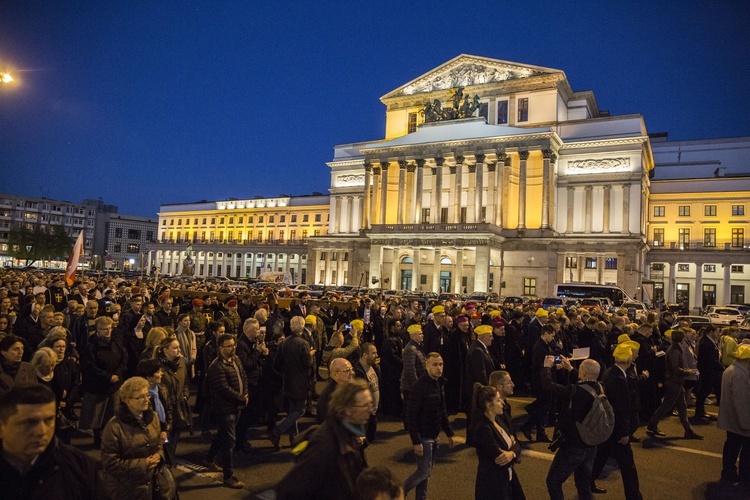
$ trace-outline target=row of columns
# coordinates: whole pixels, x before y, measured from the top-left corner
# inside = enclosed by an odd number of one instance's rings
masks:
[[[703,263],[690,263],[696,266],[695,278],[695,288],[693,292],[693,307],[702,307],[703,299]],[[667,263],[668,267],[668,275],[664,300],[668,302],[676,303],[676,263]],[[724,303],[730,303],[731,297],[731,264],[723,264],[723,271],[722,290]]]
[[[430,161],[436,166],[430,167],[433,179],[429,223],[441,222],[443,208],[448,208],[447,222],[458,223],[461,217],[462,197],[465,187],[467,192],[466,223],[482,222],[482,208],[486,206],[487,211],[484,221],[503,227],[502,196],[506,181],[506,172],[511,165],[511,156],[501,152],[497,157],[497,162],[486,162],[486,154],[475,154],[475,163],[465,165],[468,174],[464,180],[465,157],[459,155],[454,157],[455,165],[448,165],[449,200],[447,207],[443,207],[442,195],[444,190],[445,158],[437,156]],[[412,163],[402,160],[398,161],[398,183],[397,212],[396,223],[401,224],[421,224],[423,204],[425,159],[417,159]],[[390,161],[382,161],[378,164],[365,163],[365,185],[362,215],[360,221],[362,229],[367,229],[374,224],[385,224],[388,210],[388,178],[393,166]],[[543,150],[542,211],[541,229],[549,229],[551,221],[551,187],[553,175],[552,170],[557,157],[552,150]],[[526,229],[526,188],[528,151],[519,151],[519,171],[518,230]],[[483,194],[487,183],[487,203],[485,204]]]
[[[361,195],[357,196],[347,195],[345,196],[333,194],[334,201],[331,205],[332,211],[330,219],[333,233],[357,233],[361,227],[359,220],[363,211],[362,205],[364,196]]]
[[[592,233],[593,219],[594,214],[593,205],[593,185],[583,185],[584,193],[584,228],[583,233]],[[575,198],[575,192],[582,188],[579,186],[567,186],[567,193],[568,197],[567,204],[567,210],[566,233],[574,233]],[[610,218],[611,204],[611,185],[603,185],[603,222],[602,233],[611,233],[611,222]],[[622,228],[620,232],[623,234],[630,234],[629,225],[630,227],[630,184],[623,184]]]
[[[307,282],[329,285],[356,285],[359,283],[351,281],[355,278],[352,274],[353,249],[331,248],[321,248],[314,250],[310,248],[308,259],[308,271],[310,274]],[[338,254],[337,259],[331,260],[331,252],[335,252]],[[343,256],[347,251],[349,254],[349,260],[343,260]],[[321,259],[322,252],[325,252],[325,258]],[[324,274],[321,280],[321,270]],[[368,286],[365,282],[361,286]]]
[[[263,270],[267,269],[267,265],[271,260],[275,263],[271,271],[278,271],[280,255],[286,255],[282,268],[283,272],[290,272],[292,256],[297,255],[297,262],[295,268],[295,278],[298,282],[302,271],[302,254],[295,254],[272,253],[273,259],[259,258],[256,252],[250,253],[251,259],[247,259],[245,252],[239,252],[243,255],[238,258],[236,252],[224,252],[220,261],[217,256],[218,252],[202,252],[202,256],[194,254],[195,276],[208,276],[209,263],[212,267],[211,276],[218,276],[218,265],[221,265],[224,271],[229,266],[230,273],[224,272],[223,276],[235,276],[237,266],[240,265],[240,274],[244,275],[248,260],[251,276],[255,277],[255,270],[259,264],[263,266]],[[150,251],[148,257],[149,270],[152,265],[160,267],[163,273],[181,274],[186,251],[179,251],[175,258],[175,251],[169,250],[162,251]],[[203,265],[204,273],[200,273],[201,265]],[[212,253],[211,259],[207,256]],[[266,255],[268,253],[260,252]]]

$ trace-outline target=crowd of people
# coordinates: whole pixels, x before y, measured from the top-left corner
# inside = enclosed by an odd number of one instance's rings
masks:
[[[0,274],[0,437],[2,445],[0,490],[17,492],[17,498],[37,498],[51,483],[69,483],[60,498],[174,498],[178,491],[170,469],[176,461],[181,434],[197,431],[212,441],[201,465],[222,475],[226,488],[245,487],[233,471],[236,453],[250,453],[248,428],[260,427],[275,450],[288,443],[296,457],[294,466],[276,487],[277,498],[399,498],[415,489],[417,499],[425,499],[442,432],[451,448],[457,441],[449,415],[466,414],[466,441],[478,454],[475,498],[524,498],[523,481],[513,468],[521,456],[522,442],[546,442],[556,454],[546,478],[550,499],[563,498],[562,484],[573,474],[579,499],[606,492],[595,483],[610,456],[620,467],[626,499],[642,498],[631,446],[641,425],[652,439],[665,438],[658,422],[676,410],[687,439],[703,439],[693,428],[717,420],[704,409],[710,395],[719,403],[718,427],[726,432],[721,480],[747,488],[750,480],[750,342],[736,324],[693,329],[688,321],[676,324],[670,310],[635,318],[625,310],[543,309],[536,304],[497,306],[469,302],[408,300],[398,296],[358,295],[345,299],[331,293],[313,301],[306,293],[285,301],[270,289],[234,293],[211,283],[169,285],[153,281],[81,277],[69,287],[61,275],[6,271]],[[416,469],[402,484],[384,467],[369,467],[365,448],[378,439],[378,417],[401,420],[413,446]],[[76,433],[87,433],[101,453],[100,464],[68,444]],[[523,423],[513,420],[509,395],[534,396]],[[318,423],[300,430],[301,417],[314,416]],[[586,360],[572,359],[573,349],[588,348]],[[327,475],[319,474],[320,463],[331,464]],[[686,407],[695,406],[695,416],[689,420]],[[327,382],[319,395],[316,382]]]

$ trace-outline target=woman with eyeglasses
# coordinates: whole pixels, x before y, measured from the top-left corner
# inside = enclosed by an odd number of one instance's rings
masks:
[[[110,498],[115,500],[124,499],[154,499],[152,482],[157,474],[169,474],[167,467],[160,467],[164,462],[164,457],[160,423],[156,414],[149,406],[149,380],[135,376],[124,382],[119,391],[120,401],[114,417],[108,423],[102,436],[102,451],[103,481]],[[176,491],[174,480],[170,491],[159,491],[159,498],[174,498]]]

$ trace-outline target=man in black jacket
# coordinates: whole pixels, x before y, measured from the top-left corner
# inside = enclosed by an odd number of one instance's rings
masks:
[[[587,384],[597,395],[602,393],[602,387],[597,381],[601,367],[596,361],[589,359],[583,361],[579,370],[575,370],[567,359],[562,358],[561,364],[571,377],[577,376],[578,383],[563,386],[555,383],[552,378],[553,356],[546,356],[541,373],[541,377],[543,389],[566,402],[558,424],[559,436],[555,434],[559,448],[547,474],[546,482],[550,499],[559,500],[564,498],[562,486],[571,474],[575,474],[575,482],[579,499],[592,499],[591,479],[592,469],[597,450],[596,446],[590,446],[583,442],[577,428],[576,422],[582,422],[593,406],[594,396],[584,389],[575,386]]]
[[[407,403],[406,416],[406,426],[411,438],[417,462],[417,470],[408,477],[404,484],[404,490],[405,496],[412,489],[416,488],[416,500],[422,500],[426,498],[428,482],[435,460],[435,456],[438,445],[438,437],[441,427],[448,437],[450,449],[454,446],[454,432],[450,425],[446,408],[443,386],[446,380],[442,378],[443,368],[443,361],[438,353],[428,353],[426,360],[426,373],[412,386]]]
[[[103,494],[95,460],[79,450],[61,443],[54,437],[56,409],[55,395],[43,385],[15,387],[0,397],[0,490],[4,498],[43,498],[53,500],[74,498],[83,500],[101,498]]]
[[[599,447],[606,447],[608,450],[598,450],[593,469],[591,479],[592,492],[599,493],[607,492],[595,486],[594,481],[598,478],[606,463],[606,457],[611,455],[616,461],[620,469],[625,492],[626,500],[641,500],[642,496],[639,490],[639,480],[629,439],[632,429],[630,420],[632,415],[631,407],[632,403],[628,386],[628,381],[626,373],[633,361],[632,347],[625,345],[621,345],[616,348],[613,354],[615,364],[607,369],[602,376],[602,382],[607,396],[614,410],[615,424],[612,436]],[[603,460],[596,460],[601,456]]]
[[[708,395],[712,392],[716,395],[717,405],[721,397],[721,384],[724,368],[719,358],[717,343],[720,331],[715,325],[707,325],[703,330],[701,339],[698,344],[697,363],[697,368],[699,371],[699,386],[696,395],[695,418],[695,423],[706,423],[711,420],[716,420],[716,418],[705,413],[705,401]]]
[[[236,489],[242,489],[245,485],[233,475],[233,453],[236,441],[235,429],[241,408],[247,406],[248,400],[248,380],[241,362],[235,354],[236,346],[235,336],[224,334],[217,339],[219,354],[208,369],[207,378],[208,387],[211,392],[211,410],[214,420],[218,423],[219,431],[213,441],[210,448],[204,464],[209,470],[215,471],[219,469],[215,462],[216,455],[221,454],[221,465],[223,469],[224,486]]]
[[[243,334],[237,339],[237,355],[242,364],[248,379],[248,393],[250,398],[248,405],[242,412],[237,427],[237,448],[245,454],[249,453],[250,445],[246,439],[247,428],[256,421],[258,421],[262,410],[262,403],[258,387],[265,359],[269,352],[261,335],[259,321],[253,318],[248,318],[244,323],[242,329]]]
[[[373,411],[367,425],[366,437],[369,443],[374,442],[377,429],[377,412],[380,400],[381,374],[380,367],[375,362],[378,356],[377,349],[374,344],[366,342],[360,346],[361,352],[358,363],[354,364],[355,378],[362,379],[368,382],[373,399],[374,405]]]

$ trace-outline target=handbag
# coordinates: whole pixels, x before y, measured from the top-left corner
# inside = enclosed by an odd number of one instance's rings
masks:
[[[155,500],[173,500],[178,497],[176,483],[169,467],[162,461],[155,469],[152,479],[152,498]]]

